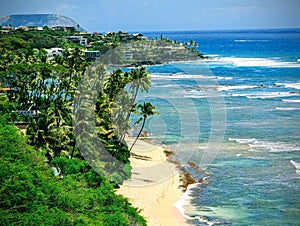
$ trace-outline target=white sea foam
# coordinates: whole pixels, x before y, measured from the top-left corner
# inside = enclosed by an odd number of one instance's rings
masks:
[[[238,143],[245,144],[255,143],[258,142],[255,138],[245,139],[233,138],[229,138],[229,141],[233,141]]]
[[[159,85],[158,85],[154,83],[152,83],[152,86],[156,88],[165,88],[174,87],[178,87],[178,85],[173,84]]]
[[[292,83],[290,84],[286,84],[284,85],[287,89],[288,88],[300,89],[300,83]]]
[[[249,107],[247,106],[236,106],[228,107],[227,105],[226,109],[229,110],[243,109],[245,109]]]
[[[197,183],[188,185],[186,190],[181,197],[179,201],[177,201],[174,205],[186,219],[190,219],[192,218],[185,214],[185,206],[189,206],[191,203],[192,196],[191,198],[192,189],[198,186],[200,184]]]
[[[187,93],[182,97],[186,98],[199,99],[212,97],[214,96],[207,94],[209,93],[203,93],[202,91],[198,90],[189,90],[184,92]]]
[[[258,86],[244,85],[238,85],[236,86],[219,86],[218,89],[220,91],[234,90],[239,89],[243,89],[241,90],[245,89],[249,89],[258,88]]]
[[[208,96],[198,95],[185,95],[182,97],[186,98],[197,99],[201,99],[208,98]]]
[[[246,94],[242,94],[236,93],[231,95],[234,96],[243,96],[249,99],[266,99],[275,98],[286,97],[299,96],[300,94],[300,93],[290,92],[254,92],[256,93]]]
[[[300,170],[300,163],[296,162],[292,160],[290,162],[294,165],[296,169]]]
[[[206,56],[210,58],[211,57],[212,58],[219,57],[219,55],[217,54],[206,54]],[[204,60],[206,60],[205,58]]]
[[[285,83],[277,83],[279,82],[275,83],[275,86],[280,87],[284,87],[285,85]]]
[[[300,103],[300,100],[298,99],[282,99],[283,102],[296,103]]]
[[[250,40],[238,39],[233,41],[238,42],[269,42],[269,40],[262,40],[258,39]]]
[[[290,160],[290,163],[296,168],[296,172],[299,176],[300,174],[300,163],[293,160]]]
[[[185,206],[190,206],[192,197],[191,198],[192,189],[197,187],[200,184],[198,183],[194,183],[196,184],[192,184],[188,185],[187,189],[181,197],[181,199],[173,205],[179,210],[182,216],[188,220],[198,220],[198,221],[203,223],[203,222],[210,226],[212,226],[217,222],[212,222],[202,217],[198,216],[191,217],[185,213]]]
[[[296,144],[284,142],[276,142],[264,141],[260,141],[254,138],[246,139],[229,138],[229,141],[233,141],[242,144],[248,144],[250,147],[249,151],[256,151],[260,152],[260,151],[279,152],[285,152],[300,151],[300,146]]]
[[[300,108],[296,108],[284,107],[276,107],[276,110],[281,111],[295,111],[300,110]]]
[[[280,61],[276,59],[266,58],[245,58],[229,57],[225,57],[223,58],[215,59],[211,62],[226,64],[227,64],[235,66],[244,67],[296,67],[296,68],[300,67],[300,63],[293,61],[295,62]]]
[[[215,76],[205,75],[195,75],[187,74],[177,73],[175,74],[150,74],[151,78],[156,79],[166,79],[164,80],[171,79],[216,79],[216,77]]]
[[[220,80],[233,80],[233,77],[228,77],[218,76],[217,79]]]

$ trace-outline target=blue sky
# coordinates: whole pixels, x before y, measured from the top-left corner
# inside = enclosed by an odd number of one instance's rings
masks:
[[[0,15],[20,14],[31,13],[53,13],[67,16],[72,18],[84,28],[90,32],[95,31],[145,31],[180,30],[207,30],[230,29],[246,29],[269,28],[300,28],[300,0],[1,0],[0,7]]]

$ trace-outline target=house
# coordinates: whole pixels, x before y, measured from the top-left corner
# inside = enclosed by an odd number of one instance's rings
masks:
[[[52,27],[52,30],[59,31],[68,32],[72,32],[76,31],[76,28],[75,27],[67,26],[56,26]]]
[[[66,36],[66,39],[74,43],[82,45],[87,45],[87,39],[82,36]]]
[[[44,29],[42,27],[34,26],[20,26],[15,29],[18,31],[40,31]]]
[[[95,32],[91,35],[93,36],[100,37],[98,38],[103,39],[104,37],[104,35],[100,33],[96,32]]]
[[[120,37],[124,39],[128,39],[132,36],[127,32],[119,32]]]
[[[131,39],[138,40],[146,39],[147,38],[140,33],[135,33],[133,34],[132,35]]]
[[[94,50],[95,51],[87,50],[85,52],[85,58],[88,60],[92,60],[98,57],[100,57],[100,51]]]
[[[8,34],[13,31],[13,28],[9,25],[7,26],[0,26],[0,33],[3,34]]]
[[[123,57],[128,60],[129,59],[133,59],[133,52],[131,51],[126,51],[123,53]]]
[[[58,56],[63,56],[63,49],[61,48],[52,48],[50,49],[46,49],[47,53],[47,56],[51,57]]]

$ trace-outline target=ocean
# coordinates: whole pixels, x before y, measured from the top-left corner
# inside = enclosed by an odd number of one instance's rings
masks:
[[[152,101],[160,115],[148,118],[146,127],[150,136],[167,145],[170,150],[175,152],[174,159],[181,162],[197,178],[204,181],[189,186],[187,191],[177,205],[188,219],[190,225],[300,225],[300,177],[291,161],[300,162],[300,29],[277,29],[271,30],[198,31],[144,32],[142,33],[151,40],[162,35],[167,38],[184,42],[193,39],[200,45],[196,48],[212,58],[206,60],[186,62],[177,62],[160,65],[146,66],[152,77],[152,86],[150,90],[139,97],[139,101]],[[198,164],[202,170],[200,172],[190,169],[189,162]]]

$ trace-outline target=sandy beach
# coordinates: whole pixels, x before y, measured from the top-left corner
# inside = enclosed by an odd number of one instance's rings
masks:
[[[174,204],[179,201],[182,194],[179,188],[180,184],[180,176],[176,169],[176,165],[167,161],[167,155],[164,153],[165,149],[161,146],[142,140],[138,140],[132,151],[132,155],[130,159],[133,168],[132,171],[132,178],[124,182],[124,184],[117,191],[117,193],[127,197],[134,206],[141,210],[141,215],[145,217],[149,226],[168,226],[185,225],[185,219],[181,214]],[[128,138],[127,141],[128,145],[130,146],[134,139]]]

